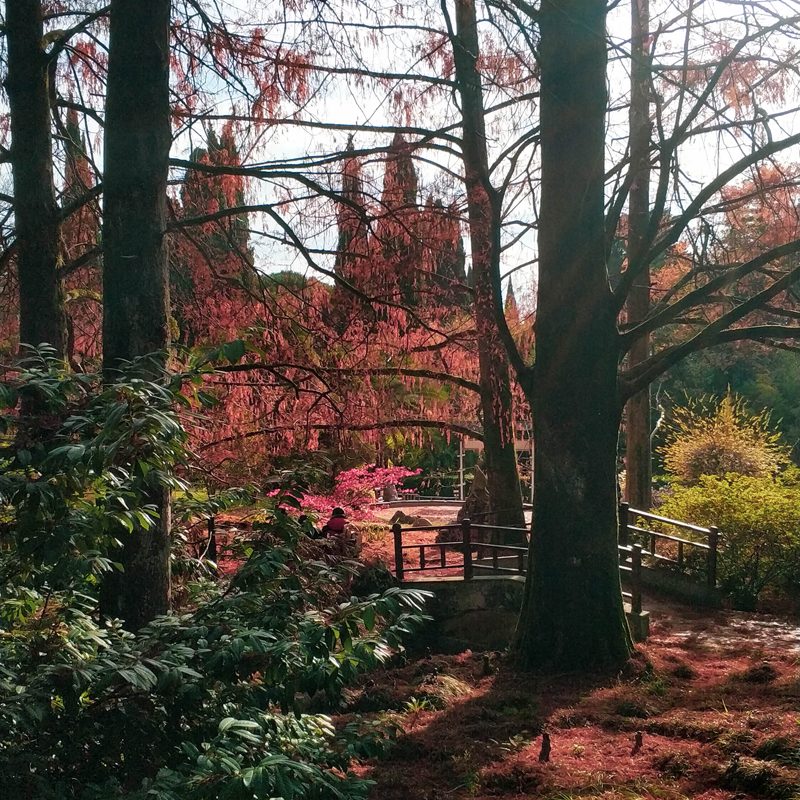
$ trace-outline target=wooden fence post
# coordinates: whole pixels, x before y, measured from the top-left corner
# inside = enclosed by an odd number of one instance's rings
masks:
[[[628,529],[629,517],[629,504],[622,501],[619,505],[619,521],[618,544],[626,547],[629,543]]]
[[[717,526],[711,526],[709,530],[708,544],[709,544],[707,567],[707,576],[708,586],[713,589],[716,588],[717,576],[717,558],[719,535]]]
[[[629,533],[628,528],[629,516],[628,514],[629,504],[621,501],[618,508],[618,545],[625,547],[629,544]],[[620,552],[619,557],[622,564],[627,558],[627,552]]]
[[[404,578],[403,569],[402,529],[401,525],[398,522],[392,525],[392,532],[394,539],[395,569],[395,573],[398,580],[402,582]]]
[[[631,549],[631,601],[632,613],[636,615],[640,614],[642,610],[642,600],[641,596],[642,578],[641,567],[642,569],[642,546],[638,544],[634,544]]]
[[[464,562],[464,580],[467,581],[473,579],[472,549],[471,544],[471,523],[470,519],[466,518],[462,520],[462,531]]]

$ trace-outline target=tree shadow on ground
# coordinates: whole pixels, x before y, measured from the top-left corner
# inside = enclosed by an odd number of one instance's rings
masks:
[[[569,675],[545,678],[515,671],[511,659],[496,653],[473,653],[468,651],[458,656],[431,656],[388,674],[396,697],[410,697],[402,706],[404,732],[386,759],[372,765],[363,773],[377,782],[371,796],[385,800],[425,800],[457,796],[473,796],[476,788],[485,778],[481,774],[523,750],[536,751],[537,765],[544,727],[562,711],[572,708],[594,691],[609,685],[608,677]],[[468,696],[456,697],[441,711],[432,710],[428,691],[445,674],[472,688]],[[521,775],[512,782],[525,784],[525,777]]]
[[[474,797],[557,797],[650,798],[726,800],[733,798],[789,798],[796,787],[796,711],[800,697],[797,680],[797,649],[791,646],[796,632],[790,624],[751,615],[699,612],[669,605],[654,614],[653,634],[622,673],[611,677],[564,675],[549,679],[515,671],[512,660],[497,653],[465,653],[455,656],[433,655],[366,678],[351,698],[351,710],[391,709],[404,731],[385,759],[363,765],[357,773],[376,781],[371,797],[382,800],[438,800]],[[551,736],[552,751],[548,763],[539,762],[543,729]],[[643,742],[636,748],[638,731]]]

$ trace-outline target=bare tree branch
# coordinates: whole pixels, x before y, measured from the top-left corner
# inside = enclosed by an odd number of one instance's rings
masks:
[[[320,431],[328,430],[365,431],[408,428],[427,428],[453,432],[482,441],[484,436],[481,431],[459,423],[412,418],[380,421],[372,423],[356,423],[297,425],[276,426],[264,428],[233,436],[229,436],[204,445],[198,449],[202,451],[220,445],[261,436],[265,436],[295,431],[309,430]]]
[[[710,280],[702,286],[669,305],[665,307],[655,306],[651,315],[640,324],[621,335],[623,352],[627,352],[637,339],[663,326],[674,322],[680,314],[703,303],[718,290],[735,282],[774,260],[800,251],[800,240],[796,240],[773,249],[737,266],[732,266],[722,274]]]

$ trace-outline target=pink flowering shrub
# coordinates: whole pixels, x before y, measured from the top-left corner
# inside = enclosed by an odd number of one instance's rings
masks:
[[[421,469],[411,470],[404,467],[377,467],[374,463],[345,471],[336,476],[334,492],[328,495],[306,495],[301,499],[304,510],[317,514],[321,517],[329,515],[334,507],[340,506],[351,519],[364,519],[370,516],[369,510],[376,502],[374,491],[390,485],[399,486],[405,478],[419,474]]]

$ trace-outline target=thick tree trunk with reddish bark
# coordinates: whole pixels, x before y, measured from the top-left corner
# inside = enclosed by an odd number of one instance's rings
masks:
[[[39,0],[15,0],[6,3],[6,36],[8,51],[8,69],[5,85],[8,92],[12,141],[11,146],[11,161],[14,189],[14,211],[20,298],[20,342],[33,345],[48,343],[63,357],[66,344],[66,319],[59,275],[59,220],[54,188],[47,68],[47,55],[43,48],[42,8]]]
[[[649,196],[650,180],[649,151],[651,127],[649,114],[650,76],[648,56],[649,0],[632,0],[631,82],[631,103],[629,113],[631,164],[633,176],[629,197],[628,264],[637,267],[646,255],[649,214]],[[626,409],[626,498],[632,507],[647,510],[652,506],[652,478],[650,432],[650,390],[648,386],[629,400]],[[630,325],[645,320],[650,308],[650,271],[648,265],[641,265],[627,298],[627,320]],[[629,368],[646,360],[649,355],[649,336],[643,336],[636,341],[627,356]]]
[[[497,315],[502,305],[499,287],[500,232],[500,201],[490,181],[480,74],[477,68],[478,44],[474,0],[456,0],[457,36],[453,44],[463,112],[463,152],[470,232],[473,278],[474,303],[479,360],[484,449],[487,484],[495,524],[524,528],[525,524],[514,442],[513,407],[507,354],[498,332]],[[525,539],[506,534],[501,539],[506,543],[519,543]]]
[[[535,373],[523,382],[532,403],[535,441],[535,493],[528,582],[516,643],[522,664],[535,669],[575,670],[620,665],[628,656],[632,646],[623,611],[618,563],[615,473],[615,453],[622,406],[618,400],[617,371],[620,350],[614,307],[606,271],[604,233],[604,170],[606,95],[605,0],[543,0],[540,12],[541,122],[542,173]]]
[[[164,243],[167,175],[171,137],[169,95],[169,40],[170,0],[112,0],[110,15],[110,40],[105,130],[104,209],[103,242],[104,252],[103,297],[104,370],[108,376],[124,362],[153,352],[164,352],[169,346],[169,300],[167,262]],[[154,488],[151,502],[156,502],[161,516],[157,525],[120,536],[124,545],[121,560],[125,572],[113,574],[104,587],[103,613],[123,618],[134,630],[169,608],[170,507],[168,491]]]

